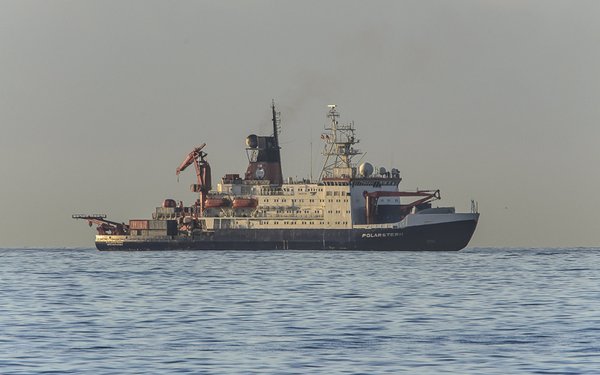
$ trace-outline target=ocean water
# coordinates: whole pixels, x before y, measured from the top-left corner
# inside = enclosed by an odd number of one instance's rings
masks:
[[[101,252],[91,249],[0,249],[0,374],[427,374],[600,374],[600,249],[505,249],[473,248],[458,252],[322,252],[300,251],[246,252]]]

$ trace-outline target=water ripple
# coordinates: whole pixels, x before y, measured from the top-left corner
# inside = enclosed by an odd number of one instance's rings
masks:
[[[318,373],[362,374],[433,373],[507,373],[570,374],[595,373],[600,366],[600,249],[502,249],[474,248],[456,253],[316,252],[305,251],[255,252],[142,252],[104,253],[89,249],[0,249],[0,366],[2,374],[144,374],[148,373],[237,374],[295,374]]]

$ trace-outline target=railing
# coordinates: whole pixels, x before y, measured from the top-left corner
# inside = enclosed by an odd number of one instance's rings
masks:
[[[94,218],[103,219],[107,217],[107,215],[105,214],[73,214],[72,217],[74,219],[85,219]]]

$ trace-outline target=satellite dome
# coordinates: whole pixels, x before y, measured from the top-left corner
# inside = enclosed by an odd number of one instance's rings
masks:
[[[246,139],[246,144],[248,148],[256,148],[258,145],[258,137],[254,134],[250,134]]]
[[[384,175],[387,172],[385,167],[380,167],[379,169],[379,173],[380,175]]]
[[[371,176],[374,170],[373,165],[367,162],[363,162],[359,167],[359,172],[360,176],[364,177],[368,177]]]

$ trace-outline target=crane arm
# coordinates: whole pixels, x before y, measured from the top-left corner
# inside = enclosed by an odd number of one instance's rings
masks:
[[[125,235],[129,234],[129,225],[122,223],[115,222],[107,219],[105,214],[75,214],[71,216],[74,219],[82,219],[88,221],[89,226],[97,225],[98,234],[105,235],[105,234],[120,235]]]
[[[425,197],[435,199],[440,199],[440,190],[418,190],[413,192],[407,191],[383,191],[365,192],[364,195],[374,198],[385,197]]]
[[[408,204],[404,204],[400,205],[400,209],[404,217],[412,208],[424,203],[428,203],[441,198],[439,190],[418,190],[413,192],[405,191],[377,191],[369,192],[365,191],[363,194],[365,198],[367,223],[371,224],[373,221],[376,214],[379,197],[423,197]]]
[[[202,157],[202,151],[201,151],[206,145],[206,143],[203,143],[203,144],[197,147],[189,153],[185,159],[176,170],[176,175],[178,175],[193,163],[197,159]]]

